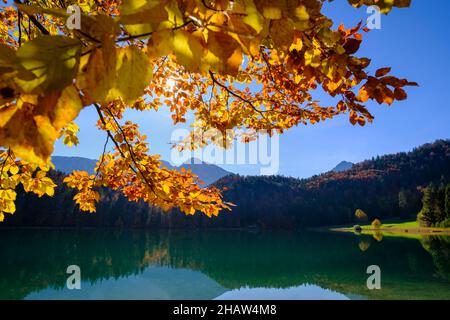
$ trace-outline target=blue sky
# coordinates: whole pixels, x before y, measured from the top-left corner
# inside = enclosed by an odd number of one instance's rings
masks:
[[[408,99],[390,106],[369,104],[371,111],[375,117],[374,123],[364,127],[352,126],[345,115],[313,126],[301,126],[291,129],[280,137],[280,174],[297,177],[307,177],[327,171],[343,160],[357,162],[379,155],[409,150],[424,143],[443,138],[450,139],[450,61],[450,37],[447,27],[450,14],[450,0],[425,1],[421,0],[413,0],[411,8],[394,10],[387,16],[382,15],[382,28],[365,34],[364,43],[358,55],[372,58],[371,66],[372,70],[388,66],[392,67],[392,73],[399,77],[418,82],[420,86],[408,88]],[[161,154],[163,159],[170,159],[170,149],[169,144],[173,126],[168,111],[157,112],[128,112],[127,118],[140,124],[141,131],[148,135],[151,152]],[[54,155],[78,156],[97,158],[101,153],[105,136],[94,127],[98,116],[93,108],[85,108],[76,121],[82,131],[79,133],[80,145],[75,148],[68,148],[57,142]],[[336,26],[343,22],[348,28],[367,18],[366,10],[354,10],[343,0],[338,0],[326,6],[326,13],[335,20]],[[242,174],[259,174],[259,166],[241,165],[225,166],[230,171]],[[318,98],[325,104],[332,101],[326,96],[319,95]]]

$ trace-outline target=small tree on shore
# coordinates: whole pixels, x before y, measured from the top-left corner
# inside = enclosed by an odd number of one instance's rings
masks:
[[[368,220],[368,216],[363,210],[359,209],[358,208],[355,212],[355,216],[358,221],[367,222]]]
[[[371,222],[372,227],[377,229],[381,227],[382,224],[380,220],[378,219],[374,219],[372,223]]]

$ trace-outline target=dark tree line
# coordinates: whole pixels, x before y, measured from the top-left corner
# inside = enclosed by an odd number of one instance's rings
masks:
[[[422,190],[431,183],[438,185],[450,183],[450,141],[440,140],[430,144],[426,144],[407,153],[401,153],[374,158],[355,165],[349,170],[342,172],[331,172],[305,179],[298,179],[280,176],[248,176],[230,175],[222,178],[216,184],[220,187],[227,187],[224,196],[225,200],[236,204],[232,212],[223,212],[217,217],[209,218],[198,213],[192,216],[187,216],[175,210],[165,213],[161,209],[149,206],[142,202],[128,202],[122,195],[107,189],[101,190],[102,198],[95,214],[80,213],[72,199],[73,191],[65,187],[62,182],[64,175],[60,173],[53,173],[58,188],[53,198],[45,197],[41,198],[20,192],[17,202],[17,211],[13,216],[8,216],[0,226],[92,227],[159,228],[243,228],[249,227],[290,229],[355,223],[355,209],[361,209],[372,218],[384,219],[397,217],[414,218],[421,209]]]

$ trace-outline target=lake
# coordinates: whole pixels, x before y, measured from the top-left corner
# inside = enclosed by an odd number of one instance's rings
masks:
[[[285,232],[211,231],[143,231],[92,230],[0,229],[0,299],[450,299],[450,238],[426,238],[422,240],[386,237],[378,240],[368,236],[359,236],[351,234],[319,232]],[[68,265],[78,265],[81,271],[81,290],[69,290],[66,286]],[[381,270],[381,290],[369,290],[365,284],[369,275],[366,271],[369,265],[378,265]]]

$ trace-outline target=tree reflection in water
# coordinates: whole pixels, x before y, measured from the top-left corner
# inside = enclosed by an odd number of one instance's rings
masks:
[[[426,238],[420,242],[413,239],[384,238],[379,242],[368,237],[349,234],[269,232],[259,234],[235,231],[181,231],[163,232],[159,231],[65,230],[2,230],[0,237],[0,299],[21,299],[33,292],[45,289],[64,290],[67,276],[66,269],[69,264],[80,265],[84,287],[88,288],[95,284],[101,289],[102,280],[124,279],[142,274],[151,267],[168,267],[167,272],[183,269],[200,272],[208,279],[226,290],[245,288],[288,288],[311,284],[350,296],[354,295],[379,299],[435,298],[441,299],[450,298],[450,245],[449,238]],[[366,267],[373,264],[380,265],[382,272],[382,290],[370,290],[366,289]],[[160,279],[160,285],[165,286],[164,281]]]

